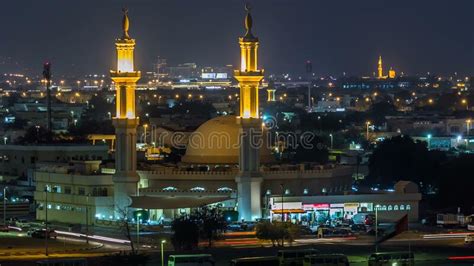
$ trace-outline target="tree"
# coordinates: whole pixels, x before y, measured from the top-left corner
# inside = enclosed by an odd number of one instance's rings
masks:
[[[212,245],[212,241],[218,237],[220,233],[224,232],[227,226],[227,223],[221,211],[216,208],[210,208],[204,207],[194,212],[195,219],[200,222],[200,235],[202,239],[206,239],[208,242],[208,246],[211,247]]]
[[[274,222],[272,223],[268,221],[264,221],[258,223],[256,227],[256,237],[259,239],[271,241],[273,246],[284,246],[284,239],[290,243],[292,243],[300,234],[300,228],[296,225],[290,222]]]
[[[407,180],[412,181],[418,184],[423,184],[434,183],[436,174],[439,170],[440,164],[444,157],[435,152],[428,151],[427,146],[425,142],[416,142],[407,136],[398,136],[386,140],[378,145],[369,159],[369,175],[366,182],[372,184],[379,184],[389,186],[400,180]]]
[[[197,221],[195,220],[189,215],[185,215],[177,218],[173,220],[172,225],[172,229],[174,233],[171,239],[173,245],[175,250],[179,251],[184,250],[192,250],[197,248],[199,239],[199,227]]]
[[[472,167],[474,163],[474,155],[467,154],[451,160],[443,165],[440,172],[439,187],[439,194],[437,198],[439,208],[440,207],[460,207],[465,213],[471,214],[474,207],[474,198],[472,195],[472,189],[474,186],[474,179],[472,175]]]

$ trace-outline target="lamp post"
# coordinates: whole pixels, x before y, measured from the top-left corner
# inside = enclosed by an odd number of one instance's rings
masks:
[[[88,225],[89,217],[89,198],[90,194],[87,194],[86,199],[86,215],[85,219],[86,227],[86,241],[87,245],[89,242],[89,238],[88,240],[89,234],[89,223]]]
[[[375,251],[378,252],[378,241],[377,243],[378,239],[378,210],[380,207],[380,206],[378,203],[375,207]]]
[[[284,185],[282,184],[280,184],[281,189],[282,193],[281,198],[281,222],[284,222]]]
[[[144,124],[143,126],[144,130],[144,142],[146,145],[147,141],[146,143],[147,134],[147,130],[148,124]]]
[[[166,242],[166,240],[161,240],[161,265],[164,266],[164,245]]]
[[[3,190],[3,223],[6,227],[7,224],[6,223],[6,199],[7,201],[6,193],[7,187],[5,186]]]
[[[333,135],[331,134],[329,134],[330,138],[330,143],[331,145],[330,146],[332,150],[333,148]]]
[[[139,230],[140,226],[140,221],[141,213],[138,212],[137,215],[136,227],[137,233],[136,231],[137,235],[137,252],[139,251],[140,241],[140,234]]]
[[[430,134],[428,134],[427,137],[428,150],[430,150],[430,147],[432,135]]]
[[[369,127],[371,124],[370,120],[369,122],[368,120],[366,123],[366,140],[369,141]]]
[[[48,222],[48,198],[47,200],[48,193],[48,189],[46,186],[45,191],[45,256],[48,257]]]
[[[472,121],[471,119],[467,119],[466,122],[466,128],[467,134],[465,135],[469,136],[470,134],[470,129]]]

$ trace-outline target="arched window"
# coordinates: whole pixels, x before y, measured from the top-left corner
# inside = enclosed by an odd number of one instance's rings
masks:
[[[407,204],[406,206],[406,210],[411,210],[411,205]]]
[[[400,210],[405,210],[405,206],[404,205],[400,205]]]
[[[164,191],[177,191],[177,188],[172,186],[169,186],[162,189]]]
[[[189,190],[195,192],[200,192],[205,191],[205,188],[201,187],[194,187]]]
[[[306,187],[303,191],[304,196],[305,195],[309,194],[309,191]]]
[[[399,209],[398,205],[394,205],[394,211],[398,211]]]
[[[220,187],[222,188],[218,188],[217,191],[220,192],[232,192],[233,190],[232,188],[228,187]]]
[[[392,211],[393,210],[392,205],[389,205],[387,209],[388,211]]]

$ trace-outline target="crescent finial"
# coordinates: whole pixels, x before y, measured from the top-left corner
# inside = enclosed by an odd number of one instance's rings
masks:
[[[123,38],[126,39],[130,39],[129,32],[128,34],[130,22],[129,23],[128,13],[128,9],[126,8],[124,8],[122,9],[123,13],[122,27],[123,29]]]
[[[253,24],[253,20],[250,11],[251,11],[251,7],[250,3],[247,2],[244,7],[246,12],[247,12],[246,19],[245,17],[245,22],[246,36],[252,36],[252,32],[251,32]]]

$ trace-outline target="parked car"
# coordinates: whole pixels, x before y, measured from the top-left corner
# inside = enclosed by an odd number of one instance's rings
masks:
[[[31,236],[34,238],[43,238],[43,239],[47,237],[48,238],[52,238],[56,239],[57,237],[57,233],[52,229],[48,229],[48,231],[47,231],[44,229],[39,229],[41,230],[36,230],[31,233]]]
[[[350,227],[352,231],[357,232],[367,232],[367,227],[363,224],[352,224]]]

